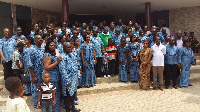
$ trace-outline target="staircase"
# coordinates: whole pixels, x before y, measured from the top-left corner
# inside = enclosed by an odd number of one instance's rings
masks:
[[[82,88],[78,89],[78,96],[83,95],[96,94],[100,93],[104,93],[108,92],[117,91],[119,92],[124,90],[139,89],[139,83],[130,83],[129,76],[128,74],[128,80],[129,82],[125,83],[121,82],[119,82],[119,76],[117,75],[112,77],[107,78],[101,77],[102,78],[97,78],[97,82],[96,86],[88,88]],[[6,101],[9,94],[9,93],[5,88],[4,80],[3,73],[3,68],[1,64],[0,67],[0,87],[2,87],[4,88],[0,93],[0,107],[3,111],[4,112],[5,108]],[[191,70],[191,75],[200,73],[200,56],[196,56],[195,58],[197,63],[195,64],[197,65],[192,65]],[[27,104],[29,105],[33,105],[33,104],[31,96],[27,96]],[[194,81],[195,81],[195,79],[191,80]],[[28,106],[32,108],[34,107]]]

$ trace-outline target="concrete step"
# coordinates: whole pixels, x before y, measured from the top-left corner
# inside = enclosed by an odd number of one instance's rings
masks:
[[[134,89],[139,89],[139,83],[135,83],[127,82],[128,83],[120,82],[117,82],[113,83],[106,83],[96,84],[96,86],[88,88],[82,88],[78,89],[77,93],[79,94],[77,95],[84,95],[93,94],[104,93],[114,91],[120,91]]]

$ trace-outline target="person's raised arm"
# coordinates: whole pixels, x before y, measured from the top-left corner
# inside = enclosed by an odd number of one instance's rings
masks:
[[[59,64],[62,59],[61,56],[58,56],[57,61],[52,64],[51,65],[51,61],[52,57],[44,57],[43,60],[44,66],[43,67],[45,71],[49,71],[53,69]]]

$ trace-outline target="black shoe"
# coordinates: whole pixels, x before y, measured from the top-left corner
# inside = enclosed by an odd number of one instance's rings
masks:
[[[153,88],[153,90],[156,90],[157,89],[155,85]]]
[[[172,86],[176,89],[177,89],[177,86]]]
[[[71,112],[80,112],[82,110],[75,108],[71,110],[73,111]]]
[[[161,86],[158,87],[162,92],[163,90]]]
[[[169,87],[169,85],[166,85],[165,88],[168,89]]]

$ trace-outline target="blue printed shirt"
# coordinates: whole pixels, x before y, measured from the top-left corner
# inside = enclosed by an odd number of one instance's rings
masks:
[[[168,64],[172,65],[179,64],[180,63],[179,48],[176,46],[171,47],[170,45],[167,45],[166,48],[165,63]]]
[[[103,46],[104,45],[100,37],[96,36],[98,37],[94,37],[93,34],[91,37],[90,35],[91,44],[92,42],[96,55],[96,57],[102,57],[101,46]]]
[[[17,45],[17,41],[16,43],[15,39],[10,38],[8,41],[4,36],[1,40],[0,38],[0,49],[3,53],[3,55],[6,59],[6,63],[7,62],[12,60],[12,54],[15,50]]]
[[[74,54],[70,53],[71,54],[61,53],[62,60],[59,64],[59,69],[61,76],[62,87],[63,91],[62,92],[65,97],[66,95],[66,88],[67,88],[68,92],[69,92],[70,96],[72,96],[76,90],[77,86],[78,78],[78,66],[77,62],[78,63],[75,59],[74,56],[75,58]],[[65,86],[70,83],[71,83],[71,85],[72,86],[68,87]]]
[[[43,66],[43,58],[44,50],[43,46],[42,48],[39,48],[35,45],[31,47],[27,50],[27,67],[32,67],[34,71],[34,73],[38,80],[38,82],[42,82],[42,78]]]

